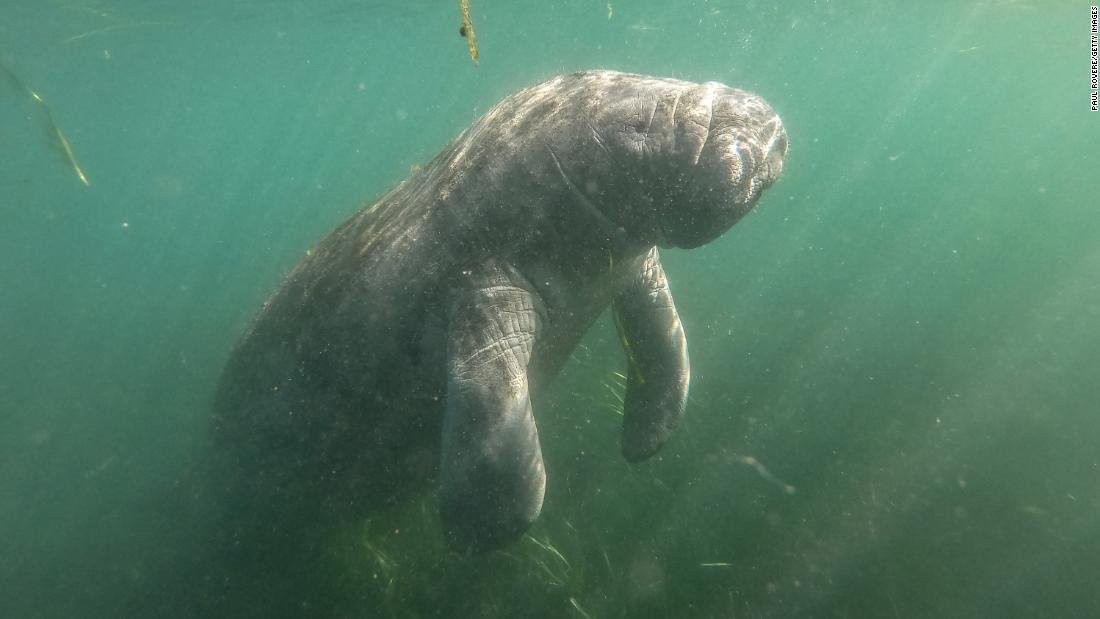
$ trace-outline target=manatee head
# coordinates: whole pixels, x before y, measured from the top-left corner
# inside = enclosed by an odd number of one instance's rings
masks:
[[[615,181],[599,188],[603,198],[594,201],[603,213],[637,239],[661,246],[693,248],[719,237],[751,209],[762,192],[779,177],[788,148],[787,134],[777,113],[759,96],[715,82],[699,84],[674,80],[626,76],[634,79],[606,87],[608,94],[594,104],[589,116],[592,130],[615,170]]]

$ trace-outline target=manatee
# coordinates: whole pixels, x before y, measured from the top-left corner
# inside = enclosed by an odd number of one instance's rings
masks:
[[[211,432],[220,464],[216,476],[238,543],[260,543],[242,533],[247,526],[270,533],[267,544],[279,545],[320,520],[356,518],[415,489],[438,483],[440,516],[447,542],[461,552],[477,553],[501,547],[519,538],[540,513],[547,480],[532,401],[562,367],[586,330],[611,305],[626,348],[627,374],[621,449],[627,461],[642,461],[660,450],[683,416],[689,381],[689,361],[684,333],[657,248],[694,248],[715,239],[745,215],[780,174],[789,142],[777,113],[759,96],[714,82],[698,83],[608,71],[588,71],[560,76],[507,97],[459,135],[423,169],[344,222],[308,252],[266,302],[229,357],[215,394]]]

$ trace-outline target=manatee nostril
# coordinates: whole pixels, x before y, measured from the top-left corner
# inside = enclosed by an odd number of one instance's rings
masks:
[[[766,161],[768,168],[768,173],[769,181],[773,181],[780,175],[789,146],[788,139],[784,129],[780,126],[766,154]]]

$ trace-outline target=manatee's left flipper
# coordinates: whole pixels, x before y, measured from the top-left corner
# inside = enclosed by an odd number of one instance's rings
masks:
[[[629,285],[613,299],[613,314],[628,360],[628,376],[624,402],[623,455],[629,461],[640,461],[656,453],[667,440],[683,416],[688,390],[690,371],[686,340],[656,248],[653,248],[643,261],[641,268]]]
[[[528,390],[527,368],[540,324],[540,301],[524,278],[508,265],[491,260],[469,276],[468,285],[458,293],[450,311],[447,358],[447,389],[442,441],[440,511],[448,543],[462,552],[480,552],[499,547],[520,537],[541,511],[546,477]]]

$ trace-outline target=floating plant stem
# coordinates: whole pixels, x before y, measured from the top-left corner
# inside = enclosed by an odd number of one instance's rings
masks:
[[[574,597],[570,597],[569,601],[575,610],[585,619],[592,619],[590,614],[584,610]]]
[[[55,121],[51,109],[40,94],[30,88],[12,71],[1,63],[0,68],[18,88],[22,90],[40,105],[44,111],[48,126],[50,130],[61,147],[69,165],[82,183],[86,186],[91,186],[88,178],[84,171],[77,161],[71,145],[60,128]]]
[[[552,554],[563,563],[567,570],[571,569],[570,564],[560,552],[550,544],[549,539],[545,542],[540,541],[531,535],[526,533],[524,537],[542,549]]]
[[[155,21],[124,23],[111,25],[89,31],[73,36],[67,38],[60,41],[63,44],[71,43],[80,40],[96,35],[103,34],[117,30],[159,25],[169,25],[173,22]]]
[[[479,59],[479,54],[476,41],[476,36],[474,30],[470,12],[469,0],[459,0],[462,23],[460,27],[460,35],[466,39],[468,45],[470,56],[476,65]]]

